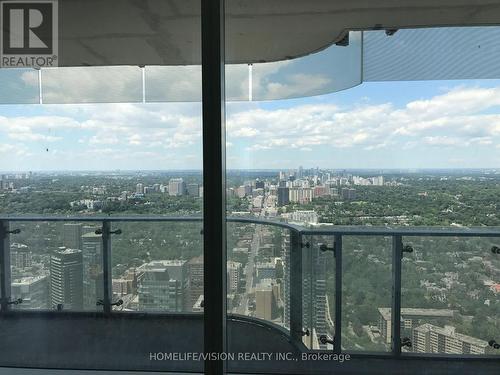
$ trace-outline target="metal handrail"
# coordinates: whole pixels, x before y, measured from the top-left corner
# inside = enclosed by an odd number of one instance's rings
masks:
[[[429,227],[417,226],[393,227],[352,225],[346,226],[333,225],[313,227],[313,228],[271,219],[252,218],[233,216],[228,216],[226,221],[230,223],[242,223],[267,225],[280,227],[298,232],[303,235],[327,235],[388,236],[398,235],[405,236],[435,236],[480,237],[500,237],[500,227],[468,227],[462,226],[453,227],[433,226]],[[19,222],[31,222],[35,221],[46,222],[63,222],[67,221],[76,222],[188,222],[202,222],[202,216],[155,216],[145,215],[113,216],[8,216],[0,216],[0,221]]]

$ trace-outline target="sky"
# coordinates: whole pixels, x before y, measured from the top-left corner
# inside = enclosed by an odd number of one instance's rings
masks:
[[[347,168],[500,168],[500,81],[435,81],[367,83],[340,92],[308,98],[258,102],[231,102],[227,104],[227,166],[232,169],[289,169],[298,167]],[[79,170],[140,170],[201,169],[202,161],[201,130],[201,105],[197,103],[176,103],[128,104],[60,104],[0,105],[0,171]]]
[[[348,47],[332,46],[320,52],[294,60],[254,65],[250,76],[248,65],[233,65],[226,68],[226,88],[227,168],[232,169],[294,169],[300,166],[339,169],[500,168],[500,80],[434,80],[439,77],[458,78],[465,76],[496,77],[500,51],[497,47],[500,28],[443,29],[401,30],[389,39],[383,31],[365,33],[363,48],[358,33],[353,33]],[[202,169],[201,114],[201,72],[199,67],[179,67],[104,67],[44,69],[41,74],[43,104],[39,104],[39,72],[30,70],[0,70],[0,104],[0,116],[0,171],[87,170],[171,170]],[[365,81],[396,79],[400,81],[362,82],[362,73]],[[404,81],[418,77],[429,79],[425,81]],[[424,37],[433,43],[415,43]],[[254,101],[248,101],[250,90]]]

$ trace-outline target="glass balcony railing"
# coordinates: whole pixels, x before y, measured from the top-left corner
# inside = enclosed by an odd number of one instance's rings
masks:
[[[282,332],[304,352],[352,353],[356,355],[429,356],[498,359],[500,335],[500,309],[498,277],[500,272],[500,230],[496,228],[430,228],[322,227],[311,229],[269,220],[229,217],[228,224],[227,304],[229,317],[263,323],[270,331]],[[41,312],[57,319],[57,314],[88,313],[114,317],[138,314],[201,314],[203,310],[203,267],[201,217],[45,217],[0,217],[1,315],[24,317]],[[257,351],[261,343],[256,341],[248,344]]]

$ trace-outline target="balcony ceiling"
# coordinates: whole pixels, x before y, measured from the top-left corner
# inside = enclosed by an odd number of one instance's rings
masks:
[[[342,39],[348,30],[391,29],[446,26],[473,26],[498,24],[500,17],[500,2],[493,0],[274,0],[227,0],[226,58],[228,63],[248,63],[278,61],[303,56],[322,49]],[[112,65],[195,65],[201,62],[200,13],[200,0],[60,0],[60,57],[59,66]]]

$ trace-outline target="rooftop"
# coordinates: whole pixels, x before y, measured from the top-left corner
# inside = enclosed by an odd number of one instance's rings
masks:
[[[76,249],[64,248],[66,249],[59,249],[54,251],[54,254],[57,255],[59,254],[64,255],[73,254],[82,253],[82,250]]]
[[[455,327],[451,326],[440,327],[429,323],[425,323],[420,326],[416,327],[415,330],[424,333],[431,331],[431,332],[435,332],[441,335],[444,335],[451,338],[457,339],[464,342],[481,347],[489,347],[488,342],[469,336],[459,333],[455,331]]]
[[[12,286],[28,285],[47,278],[48,275],[38,275],[34,276],[28,276],[17,278],[12,280]]]
[[[411,316],[432,317],[436,318],[441,317],[453,317],[456,312],[453,310],[448,309],[416,308],[406,308],[402,307],[401,310],[401,316]],[[378,310],[385,320],[391,320],[391,308],[378,308]]]

